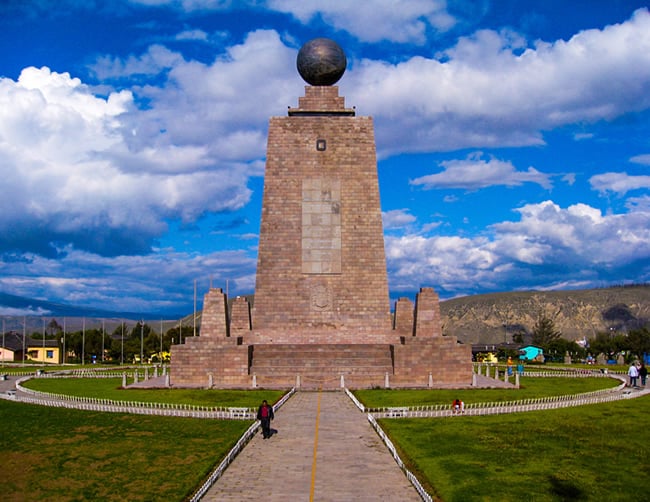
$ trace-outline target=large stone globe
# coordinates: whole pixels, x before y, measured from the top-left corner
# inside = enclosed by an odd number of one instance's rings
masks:
[[[297,57],[297,69],[302,78],[309,84],[313,86],[330,86],[336,83],[341,77],[345,71],[347,62],[345,54],[339,45],[331,39],[323,38],[316,38],[304,44],[300,50]]]

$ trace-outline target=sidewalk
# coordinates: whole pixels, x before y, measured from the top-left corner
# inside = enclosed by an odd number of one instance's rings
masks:
[[[202,500],[214,502],[261,500],[274,502],[297,501],[339,502],[344,501],[422,501],[419,496],[368,422],[365,414],[359,411],[342,391],[313,392],[299,391],[277,413],[271,427],[278,432],[265,441],[258,433],[236,458]]]

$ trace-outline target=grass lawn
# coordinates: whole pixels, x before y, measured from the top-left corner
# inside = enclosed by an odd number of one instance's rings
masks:
[[[4,501],[46,500],[67,501],[91,500],[114,501],[179,501],[191,494],[232,447],[251,423],[250,421],[229,421],[101,413],[36,406],[0,400],[0,421],[2,428],[0,439],[0,462],[2,466],[0,489]]]
[[[443,419],[381,419],[380,424],[389,435],[409,467],[433,494],[445,502],[464,501],[555,501],[574,500],[597,501],[625,501],[646,499],[650,474],[650,430],[648,426],[650,413],[650,396],[641,398],[565,409],[494,416],[460,416]]]
[[[593,377],[573,378],[556,377],[540,378],[523,376],[520,381],[520,389],[509,388],[485,389],[442,390],[437,389],[413,390],[400,390],[382,389],[358,390],[353,393],[368,408],[400,406],[419,406],[443,404],[450,404],[457,397],[467,404],[474,402],[499,402],[533,398],[589,392],[618,386],[622,382],[612,378]]]
[[[649,474],[650,397],[550,411],[481,417],[459,416],[442,419],[385,419],[380,421],[409,467],[428,489],[445,501],[504,501],[615,500],[643,499]],[[40,407],[0,400],[0,423],[4,424],[0,447],[0,462],[4,471],[0,485],[3,500],[181,500],[192,492],[237,440],[251,422],[207,420],[100,413]],[[507,401],[553,395],[572,394],[616,386],[618,381],[605,378],[523,378],[521,389],[415,390],[374,390],[354,392],[368,406],[412,406],[428,404],[449,404],[457,396],[467,403],[482,401]],[[119,379],[32,379],[28,386],[50,392],[125,400],[184,403],[211,406],[257,406],[263,398],[275,403],[282,391],[231,391],[187,389],[119,390]]]
[[[257,407],[265,399],[272,404],[279,400],[285,392],[276,390],[265,390],[261,389],[251,390],[187,389],[121,389],[122,378],[35,378],[23,383],[25,387],[35,390],[60,394],[107,399],[118,401],[130,401],[187,404],[199,406],[224,407]]]

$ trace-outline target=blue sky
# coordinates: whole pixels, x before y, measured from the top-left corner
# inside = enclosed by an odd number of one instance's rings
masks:
[[[195,280],[200,300],[210,284],[234,294],[253,293],[268,121],[295,106],[305,87],[294,66],[298,49],[309,39],[324,36],[335,40],[345,49],[349,67],[338,84],[346,105],[374,118],[391,299],[413,294],[422,286],[433,286],[443,299],[498,291],[588,288],[650,281],[650,14],[644,2],[599,0],[479,1],[401,0],[338,1],[281,0],[253,1],[185,0],[98,1],[84,0],[0,2],[0,292],[81,306],[143,312],[191,313]],[[1,315],[47,314],[0,306]]]

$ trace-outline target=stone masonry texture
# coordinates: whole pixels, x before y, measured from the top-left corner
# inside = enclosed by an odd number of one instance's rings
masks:
[[[319,388],[391,386],[396,387],[460,387],[472,385],[471,347],[458,344],[455,337],[442,336],[438,296],[432,288],[421,288],[414,303],[403,297],[396,303],[394,320],[390,311],[373,123],[371,117],[357,117],[354,109],[347,109],[337,87],[306,86],[297,108],[289,108],[288,116],[270,118],[255,294],[252,305],[243,297],[234,299],[228,312],[228,300],[220,289],[210,290],[205,296],[200,335],[172,348],[171,385],[176,386],[216,387]]]

